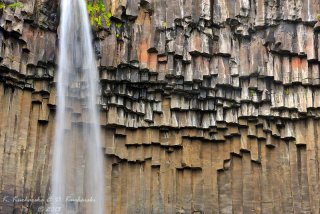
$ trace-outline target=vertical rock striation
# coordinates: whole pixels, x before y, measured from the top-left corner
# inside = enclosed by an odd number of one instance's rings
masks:
[[[319,155],[320,141],[320,75],[319,71],[320,51],[319,27],[314,28],[320,5],[319,0],[209,0],[111,0],[104,0],[110,20],[102,20],[103,28],[95,31],[95,44],[100,73],[101,85],[99,101],[100,115],[106,162],[105,189],[107,193],[106,210],[110,213],[315,213],[320,213]],[[46,0],[22,1],[24,7],[3,9],[0,21],[0,190],[1,198],[0,213],[22,213],[30,208],[36,213],[45,202],[17,203],[11,198],[47,198],[50,193],[50,176],[56,100],[56,65],[58,14],[58,2]],[[71,118],[72,123],[82,123],[76,118]]]

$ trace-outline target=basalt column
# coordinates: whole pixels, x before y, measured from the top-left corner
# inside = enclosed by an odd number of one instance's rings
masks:
[[[320,4],[319,0],[237,0],[160,0],[98,0],[88,3],[87,10],[94,34],[93,42],[100,78],[96,104],[99,108],[99,118],[104,155],[104,172],[105,212],[111,214],[136,213],[320,213],[319,153],[320,143],[320,75],[319,71],[320,51],[319,24],[317,20]],[[0,214],[32,210],[40,213],[51,206],[46,201],[50,194],[54,131],[57,118],[58,45],[61,40],[60,29],[60,2],[53,0],[30,0],[14,6],[12,1],[4,1],[0,21],[0,138]],[[70,124],[81,124],[77,117],[70,117]],[[13,197],[30,199],[18,203]],[[44,201],[31,201],[41,197]]]

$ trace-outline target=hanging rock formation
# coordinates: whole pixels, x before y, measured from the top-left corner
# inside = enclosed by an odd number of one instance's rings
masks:
[[[110,20],[103,19],[101,29],[95,31],[95,45],[101,80],[99,103],[106,164],[105,189],[107,194],[106,209],[111,214],[132,213],[288,213],[320,213],[320,137],[320,75],[319,71],[320,51],[319,28],[316,19],[320,4],[319,0],[133,0],[105,0],[106,9],[111,16]],[[52,0],[21,0],[23,7],[2,9],[0,21],[0,184],[0,213],[25,213],[31,209],[37,214],[49,208],[44,200],[34,201],[30,199],[47,199],[50,193],[50,180],[53,136],[55,121],[57,54],[59,11],[59,2]],[[81,124],[76,115],[78,109],[72,109],[75,116],[70,118],[70,124]],[[28,199],[22,203],[13,199]],[[8,5],[13,1],[4,1]]]

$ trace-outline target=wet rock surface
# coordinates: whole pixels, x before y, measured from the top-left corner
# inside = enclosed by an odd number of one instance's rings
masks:
[[[107,195],[106,210],[111,213],[319,213],[319,148],[320,116],[319,32],[316,17],[320,9],[318,0],[251,1],[247,0],[192,0],[188,1],[150,0],[106,0],[106,9],[111,15],[111,25],[104,19],[100,29],[94,28],[96,53],[100,74],[101,89],[98,95],[106,164],[106,188]],[[0,21],[0,189],[1,197],[35,198],[47,198],[50,193],[50,175],[55,116],[58,34],[59,2],[50,0],[21,1],[24,7],[2,10]],[[46,204],[42,201],[18,203],[11,200],[0,201],[0,213],[23,213],[29,206],[36,212]],[[70,126],[83,123],[77,116],[78,109],[71,107]]]

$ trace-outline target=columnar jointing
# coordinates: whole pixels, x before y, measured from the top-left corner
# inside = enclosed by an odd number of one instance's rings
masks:
[[[188,1],[154,0],[137,0],[117,1],[105,0],[107,16],[102,18],[102,24],[95,33],[95,46],[99,66],[101,86],[98,102],[100,109],[101,136],[105,151],[105,181],[104,188],[108,196],[105,203],[106,213],[233,213],[319,213],[319,137],[320,77],[319,70],[320,48],[316,17],[320,9],[318,0],[250,0],[192,0]],[[49,196],[53,132],[55,121],[57,71],[56,73],[57,1],[42,0],[25,3],[23,8],[9,9],[2,13],[0,23],[1,27],[0,118],[0,186],[2,196],[35,198]],[[9,213],[16,209],[26,209],[30,204],[0,202],[4,213]],[[82,122],[78,117],[70,117],[71,124],[78,124]],[[33,203],[32,207],[35,211],[46,203]]]

